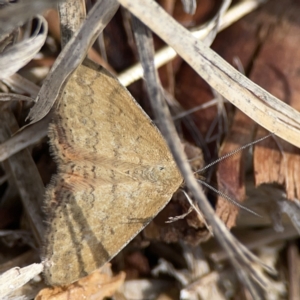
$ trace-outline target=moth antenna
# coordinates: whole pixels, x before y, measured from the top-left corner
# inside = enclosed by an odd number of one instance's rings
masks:
[[[262,141],[274,135],[271,133],[255,141],[251,142],[236,149],[228,153],[214,161],[215,162],[210,163],[204,167],[194,172],[195,173],[202,172],[214,165],[217,164],[222,161],[233,155],[234,155],[239,152],[245,149]]]
[[[234,205],[256,216],[261,217],[263,217],[262,216],[250,209],[244,206],[238,202],[231,198],[231,197],[215,188],[204,181],[197,179],[197,181],[211,190],[225,199]]]

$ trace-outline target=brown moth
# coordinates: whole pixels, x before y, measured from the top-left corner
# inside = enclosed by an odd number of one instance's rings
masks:
[[[48,224],[43,255],[45,262],[44,274],[47,283],[51,285],[69,284],[97,269],[112,258],[138,234],[168,202],[183,180],[163,137],[153,123],[118,80],[101,67],[89,67],[81,65],[72,76],[67,84],[61,97],[58,102],[49,131],[51,148],[59,170],[46,190],[45,204],[48,217]]]

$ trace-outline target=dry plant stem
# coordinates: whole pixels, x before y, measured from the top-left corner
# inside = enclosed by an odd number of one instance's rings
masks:
[[[267,2],[269,0],[249,0],[245,1],[242,1],[237,4],[227,11],[225,15],[221,19],[219,30],[220,31],[228,27],[246,15],[253,11],[261,5]]]
[[[62,22],[62,15],[60,21],[59,20],[59,13],[53,10],[49,10],[47,14],[45,14],[45,17],[48,23],[49,29],[49,31],[51,35],[55,40],[60,42],[61,36],[61,31],[59,23]],[[108,70],[114,74],[115,74],[115,72],[110,65],[106,62],[105,61],[94,48],[90,48],[88,51],[88,57],[95,62],[103,66]],[[79,15],[77,11],[76,17],[78,15],[80,18],[80,13]],[[82,23],[85,19],[85,16],[81,21]],[[63,44],[65,45],[64,41]],[[75,3],[75,1],[72,2]],[[81,7],[80,5],[79,8]]]
[[[214,98],[208,102],[202,104],[198,106],[184,111],[176,114],[176,115],[172,117],[173,121],[184,118],[186,116],[190,115],[195,112],[206,109],[210,107],[218,104],[218,99]]]
[[[39,142],[43,137],[47,136],[49,123],[51,119],[51,114],[49,114],[44,118],[38,122],[25,128],[25,129],[4,142],[0,144],[0,162],[1,162],[7,159],[11,156],[24,149]]]
[[[39,173],[36,166],[30,153],[26,148],[19,153],[12,157],[8,160],[14,180],[20,196],[23,203],[23,206],[34,235],[36,244],[41,245],[42,241],[42,237],[44,233],[44,227],[45,225],[43,219],[44,219],[42,211],[42,201],[44,197],[44,185],[42,181]],[[6,116],[10,118],[9,128],[10,132],[14,132],[18,129],[18,125],[12,113]]]
[[[72,37],[73,35],[83,22],[85,18],[86,14],[85,5],[85,1],[81,0],[74,1],[72,0],[66,0],[66,1],[59,4],[58,8],[60,19],[61,40],[61,44],[62,48],[67,44]]]
[[[296,230],[292,224],[287,224],[283,232],[277,232],[272,228],[268,228],[257,231],[258,230],[248,230],[244,229],[243,231],[236,231],[236,235],[241,242],[250,250],[254,250],[273,243],[284,240],[290,240],[295,238],[299,235]],[[205,245],[204,249],[207,254],[214,262],[218,263],[223,261],[229,258],[227,253],[216,244],[214,245],[208,244],[207,247]]]
[[[44,186],[41,179],[35,164],[30,154],[26,148],[14,156],[9,158],[9,164],[15,180],[15,183],[20,195],[29,220],[31,224],[37,243],[41,246],[42,237],[44,233],[44,226],[41,209],[42,205],[42,200],[44,196]],[[7,110],[2,112],[1,119],[2,127],[1,125],[2,130],[7,130],[12,133],[18,130],[18,126],[13,114]],[[7,138],[9,136],[4,137],[4,132],[2,132],[2,139]]]
[[[197,6],[197,4],[195,0],[182,0],[181,3],[182,1],[183,8],[186,13],[190,14],[194,14],[196,10]]]
[[[38,15],[35,19],[30,22],[31,23],[35,21],[36,25],[36,28],[33,33],[29,36],[27,38],[25,33],[22,39],[9,47],[2,52],[0,56],[0,68],[1,72],[0,75],[0,79],[6,78],[14,74],[25,65],[34,58],[34,57],[40,50],[44,44],[47,37],[48,25],[44,17]]]
[[[0,93],[0,101],[6,102],[5,101],[11,102],[9,101],[23,101],[34,102],[34,99],[31,98],[26,96],[17,94],[9,93]]]
[[[122,0],[117,1],[139,18],[150,28],[167,43],[176,50],[181,57],[213,88],[252,119],[268,130],[294,145],[300,148],[300,114],[294,109],[270,94],[241,74],[208,47],[198,40],[187,30],[180,25],[165,12],[158,4],[151,0],[138,0],[136,1]]]
[[[287,254],[289,278],[288,280],[289,284],[289,300],[295,300],[299,298],[300,293],[299,280],[300,276],[299,269],[299,257],[298,248],[295,242],[291,242],[288,246]]]
[[[226,28],[230,25],[255,9],[261,4],[266,1],[259,1],[251,0],[242,2],[236,5],[227,12],[225,14],[220,21],[220,27],[218,28],[218,32]],[[123,85],[127,86],[138,80],[143,77],[143,70],[141,64],[137,63],[131,67],[121,73],[118,77],[120,81]],[[155,53],[154,62],[157,69],[173,59],[178,55],[172,47],[166,46],[160,50]],[[209,33],[207,30],[202,28],[203,26],[199,29],[192,29],[191,32],[197,39],[204,40]]]
[[[117,1],[109,0],[103,0],[101,1],[97,1],[78,31],[73,36],[69,42],[64,48],[55,62],[51,70],[46,78],[42,87],[37,97],[37,104],[33,107],[28,116],[32,121],[32,123],[39,121],[49,112],[55,101],[59,96],[64,85],[69,77],[82,62],[84,59],[88,50],[92,45],[97,37],[102,31],[115,13],[119,5],[118,5]]]
[[[19,132],[7,140],[0,144],[0,162],[1,162],[7,159],[11,156],[24,149],[36,143],[47,135],[50,118],[48,114],[44,119],[37,123],[25,128],[23,131]],[[19,93],[26,93],[35,98],[37,95],[40,88],[28,80],[16,73],[12,76],[4,80],[3,81],[11,87],[11,88]],[[0,98],[5,99],[6,95],[13,100],[21,100],[34,101],[34,99],[25,96],[13,94],[9,94],[1,93]]]
[[[16,268],[11,269],[4,273],[0,276],[0,291],[1,299],[11,299],[9,298],[2,298],[19,288],[26,284],[27,282],[43,271],[43,264],[41,263],[39,264],[32,264],[23,268],[16,267]]]
[[[262,299],[263,296],[260,289],[257,288],[252,280],[254,279],[258,282],[266,287],[264,280],[256,270],[252,269],[250,260],[255,260],[254,256],[238,243],[228,231],[224,224],[215,215],[213,210],[196,180],[189,164],[183,150],[169,111],[166,104],[163,100],[156,70],[153,61],[154,51],[150,32],[139,21],[134,18],[135,27],[137,39],[137,44],[139,51],[140,59],[144,69],[144,73],[147,85],[149,96],[153,110],[157,120],[159,120],[159,126],[167,142],[177,164],[185,180],[186,185],[193,194],[197,202],[200,209],[204,214],[216,237],[224,249],[230,257],[231,261],[235,267],[241,280],[250,291],[254,299]]]
[[[2,80],[5,84],[9,86],[12,90],[13,91],[19,94],[25,93],[26,94],[33,98],[36,98],[40,89],[41,88],[29,80],[23,77],[17,73],[16,73],[8,78]]]
[[[38,1],[34,0],[29,0],[25,1],[22,1],[18,3],[15,3],[4,8],[0,10],[0,41],[2,36],[11,32],[17,27],[23,25],[26,21],[34,16],[43,12],[44,10],[55,6],[59,0],[42,0]]]

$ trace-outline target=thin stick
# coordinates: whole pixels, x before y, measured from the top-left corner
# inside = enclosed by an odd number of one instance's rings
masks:
[[[253,268],[249,259],[254,259],[254,256],[233,237],[229,232],[226,227],[215,214],[194,176],[185,154],[183,150],[169,111],[168,107],[163,99],[159,83],[156,69],[153,62],[154,51],[150,32],[135,19],[135,27],[137,31],[137,44],[139,51],[140,59],[143,65],[149,97],[155,117],[159,120],[159,126],[167,142],[177,164],[185,180],[187,186],[194,196],[200,209],[204,214],[209,225],[211,225],[215,236],[223,247],[225,251],[229,253],[231,261],[235,267],[238,274],[242,281],[251,293],[254,299],[263,299],[262,294],[253,281],[254,278],[262,287],[266,287],[267,283],[264,279],[262,274]],[[132,2],[127,8],[131,8]]]
[[[225,15],[221,18],[220,23],[220,27],[218,28],[218,32],[223,30],[244,16],[248,14],[254,10],[260,5],[266,1],[262,0],[250,0],[248,1],[244,1],[236,5],[225,13]],[[120,73],[118,77],[120,81],[124,86],[128,86],[143,77],[143,69],[141,63],[137,63]],[[166,46],[160,50],[155,53],[154,59],[155,67],[159,68],[173,59],[177,56],[176,52],[172,47]],[[191,33],[199,40],[204,40],[209,33],[209,32],[205,25],[191,29]]]

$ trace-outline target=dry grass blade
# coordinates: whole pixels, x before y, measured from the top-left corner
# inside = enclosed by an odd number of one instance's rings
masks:
[[[177,53],[188,62],[194,70],[218,92],[252,119],[268,130],[296,146],[300,147],[300,142],[299,138],[300,132],[300,115],[297,111],[270,94],[248,79],[237,71],[220,57],[213,51],[202,43],[194,38],[190,32],[182,27],[175,21],[157,4],[151,0],[141,0],[133,2],[126,0],[119,0],[119,2],[147,25],[151,29],[167,43],[175,49]]]
[[[197,6],[197,4],[195,0],[182,0],[182,3],[184,11],[189,14],[194,14]]]
[[[202,26],[201,25],[200,29],[197,34],[193,34],[196,38],[199,34],[201,36],[202,34],[205,35],[205,38],[201,38],[202,42],[208,46],[210,46],[215,39],[220,27],[221,21],[224,15],[231,3],[231,0],[223,0],[221,6],[215,16],[208,22]]]
[[[285,227],[285,231],[281,232],[275,232],[272,228],[268,228],[259,230],[245,230],[247,229],[239,230],[235,230],[235,234],[240,241],[250,250],[259,249],[266,245],[274,243],[274,244],[279,241],[292,239],[297,237],[298,234],[294,227],[290,224]],[[213,240],[207,244],[203,246],[204,250],[207,254],[214,262],[219,263],[229,258],[228,253],[227,253],[217,245]]]
[[[25,129],[4,142],[0,144],[0,162],[4,161],[13,155],[26,148],[30,146],[35,144],[47,135],[49,123],[51,118],[51,114],[49,114],[39,122],[30,126],[26,127]]]
[[[81,1],[73,1],[67,0],[62,3],[60,3],[58,7],[60,18],[61,40],[61,44],[62,48],[67,44],[74,34],[79,28],[83,20],[85,19],[86,15],[85,1],[79,0]]]
[[[12,175],[13,175],[16,187],[17,187],[27,214],[28,214],[32,229],[38,244],[41,245],[44,231],[43,215],[41,211],[42,204],[41,202],[44,196],[44,187],[36,166],[32,158],[27,149],[25,149],[8,160]],[[14,115],[7,110],[1,113],[1,137],[2,141],[7,139],[8,132],[12,133],[18,130],[18,126],[15,119]]]
[[[210,46],[221,27],[222,29],[226,28],[223,22],[225,18],[227,27],[232,21],[232,20],[237,18],[237,16],[241,16],[244,14],[235,14],[234,18],[231,13],[231,18],[224,16],[224,15],[231,1],[223,1],[222,6],[219,11],[214,18],[205,24],[198,27],[192,29],[191,31],[194,36],[204,42],[206,44]],[[142,64],[138,63],[133,66],[119,74],[118,78],[123,85],[127,86],[131,84],[139,79],[143,77],[143,70],[141,65]],[[154,59],[154,63],[157,69],[158,68],[175,58],[177,54],[175,50],[168,46],[166,46],[161,49],[155,53]],[[242,5],[236,5],[238,6],[235,11]]]
[[[43,85],[37,97],[37,104],[32,109],[28,117],[32,120],[32,123],[39,121],[48,113],[55,102],[68,77],[71,75],[84,59],[88,50],[91,46],[97,37],[105,27],[115,13],[118,7],[117,1],[103,0],[105,1],[98,1],[94,6],[80,28],[74,35],[70,41],[65,47],[56,60]]]
[[[6,48],[0,55],[0,68],[1,72],[0,75],[0,79],[6,78],[16,73],[20,69],[33,59],[33,58],[40,50],[44,44],[48,33],[48,28],[46,20],[42,16],[38,16],[35,18],[38,24],[37,23],[37,28],[30,38],[26,38],[25,40]]]
[[[207,36],[209,36],[211,31],[214,27],[220,32],[245,15],[249,13],[255,9],[261,4],[266,1],[264,0],[259,1],[253,0],[248,0],[237,4],[225,12],[223,8],[224,15],[218,13],[221,18],[218,27],[212,25],[219,19],[214,17],[213,20],[204,25],[199,28],[197,27],[191,30],[192,34],[198,39],[202,41],[206,41]],[[143,77],[143,72],[141,64],[137,63],[128,69],[119,74],[118,78],[123,85],[127,86],[138,80]],[[177,53],[172,47],[166,46],[160,50],[155,53],[154,62],[157,69],[162,66],[176,57]],[[227,3],[225,7],[224,3],[223,6],[226,9]]]
[[[299,297],[300,293],[300,288],[298,278],[300,278],[299,270],[298,265],[299,264],[298,259],[298,248],[296,244],[297,243],[290,243],[288,247],[288,259],[289,271],[290,295],[290,299],[296,299]]]
[[[256,9],[261,5],[268,1],[269,0],[245,0],[247,1],[242,1],[238,3],[234,6],[229,9],[224,15],[221,20],[219,29],[220,31],[226,28],[232,24],[239,19],[248,14],[252,11]]]
[[[133,17],[136,40],[139,51],[140,59],[144,69],[144,74],[151,104],[159,124],[159,126],[167,142],[177,164],[181,172],[185,179],[186,184],[193,193],[198,203],[200,209],[204,214],[212,228],[217,239],[228,254],[231,261],[235,267],[240,278],[252,295],[254,299],[263,299],[263,294],[261,288],[258,288],[258,284],[267,289],[267,281],[262,272],[256,270],[251,264],[257,263],[258,259],[242,245],[236,240],[232,236],[225,227],[223,223],[217,218],[203,192],[199,187],[193,175],[191,168],[187,162],[187,159],[181,147],[179,138],[176,132],[175,126],[172,122],[170,113],[163,99],[156,69],[153,62],[154,52],[152,39],[150,31],[137,19]]]
[[[6,102],[15,101],[21,101],[34,102],[34,99],[31,98],[23,95],[21,95],[10,93],[0,93],[0,101],[8,101]]]
[[[2,40],[3,36],[13,31],[17,27],[22,25],[29,19],[36,15],[41,13],[46,9],[56,6],[58,0],[42,0],[38,1],[34,0],[24,0],[17,3],[15,3],[8,5],[0,10],[0,40]]]
[[[9,86],[11,90],[12,90],[16,93],[21,94],[25,94],[31,97],[31,98],[35,98],[32,100],[35,101],[35,99],[38,93],[40,88],[35,84],[31,81],[22,76],[17,73],[15,73],[15,74],[9,77],[2,80],[5,84]]]
[[[8,295],[13,291],[14,291],[25,284],[35,276],[42,272],[43,268],[43,264],[41,263],[39,264],[32,264],[26,267],[22,268],[18,268],[18,267],[11,269],[4,273],[0,276],[0,291],[1,299],[5,299],[3,298]]]

